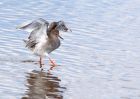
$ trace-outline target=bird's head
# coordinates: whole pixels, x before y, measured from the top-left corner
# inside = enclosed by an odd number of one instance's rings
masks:
[[[55,33],[54,31],[57,31],[56,34],[59,38],[64,39],[59,35],[59,31],[67,32],[68,30],[72,31],[71,30],[67,28],[69,27],[66,26],[64,21],[59,21],[57,22],[52,22],[49,26],[47,33],[48,36]]]
[[[60,31],[67,32],[68,30],[72,31],[66,26],[64,21],[58,21],[57,24],[56,29]]]

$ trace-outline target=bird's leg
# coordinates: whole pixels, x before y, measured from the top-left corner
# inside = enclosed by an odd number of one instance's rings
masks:
[[[50,70],[54,69],[52,68],[56,66],[57,66],[57,65],[54,60],[51,59],[48,53],[46,53],[46,55],[48,58],[50,62],[51,67]]]
[[[52,60],[49,56],[49,60],[52,66],[57,66],[57,65],[54,60]]]
[[[41,56],[39,60],[40,68],[42,67],[42,60]]]
[[[43,64],[44,65],[42,62],[42,58],[41,56],[39,60],[40,67],[41,69]]]
[[[49,70],[49,71],[52,70],[53,70],[53,68],[57,66],[57,65],[54,60],[53,61],[50,57],[49,60],[51,62],[49,62],[51,66]]]

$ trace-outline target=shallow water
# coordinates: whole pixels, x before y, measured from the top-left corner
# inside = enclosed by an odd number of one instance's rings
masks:
[[[1,65],[0,72],[0,99],[69,99],[140,99],[140,51],[139,53],[140,47],[139,43],[140,41],[140,28],[139,30],[140,22],[140,5],[140,1],[138,0],[79,0],[75,1],[73,0],[69,1],[61,0],[62,1],[54,0],[41,0],[37,1],[33,0],[26,0],[22,1],[18,0],[4,0],[0,2],[0,67]],[[66,33],[62,33],[63,40],[61,47],[52,53],[51,57],[55,59],[58,64],[60,65],[49,72],[47,71],[50,67],[48,63],[48,59],[46,57],[44,71],[40,72],[39,66],[33,62],[38,60],[38,57],[34,56],[30,51],[25,48],[22,40],[29,35],[23,31],[19,31],[14,28],[18,25],[25,21],[39,18],[41,17],[51,22],[52,21],[64,20],[73,32]]]

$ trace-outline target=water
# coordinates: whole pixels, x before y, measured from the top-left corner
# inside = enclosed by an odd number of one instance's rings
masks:
[[[60,1],[56,0],[41,0],[37,1],[33,0],[26,0],[22,1],[18,0],[4,0],[0,2],[0,68],[0,99],[140,99],[140,53],[140,44],[139,46],[140,38],[140,28],[139,30],[140,22],[140,5],[140,1],[138,0],[78,0],[77,1],[73,0],[69,1],[63,0]],[[25,21],[40,18],[40,17],[45,19],[51,22],[53,21],[64,20],[73,32],[65,33],[60,33],[64,39],[60,48],[55,51],[50,56],[55,59],[58,64],[61,65],[49,72],[47,71],[50,67],[48,64],[48,58],[45,59],[45,64],[44,71],[40,72],[39,66],[29,61],[37,61],[38,57],[34,56],[30,51],[25,48],[22,40],[28,36],[26,32],[16,30],[15,27]]]
[[[28,90],[26,94],[27,96],[22,97],[22,99],[47,99],[45,98],[54,99],[63,99],[63,96],[61,95],[66,88],[65,87],[61,87],[59,84],[59,83],[61,80],[57,77],[56,77],[53,75],[52,74],[40,71],[32,71],[30,74],[29,72],[27,78],[28,85],[27,83]]]

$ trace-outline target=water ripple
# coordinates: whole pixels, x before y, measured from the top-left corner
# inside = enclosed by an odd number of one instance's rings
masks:
[[[28,99],[32,97],[39,97],[41,99],[45,97],[58,98],[63,99],[92,99],[93,97],[96,99],[139,99],[140,95],[140,89],[139,85],[140,81],[139,77],[140,73],[139,63],[140,59],[139,48],[140,50],[139,41],[140,43],[139,24],[140,26],[139,19],[139,8],[140,2],[137,0],[129,0],[125,1],[119,0],[85,0],[69,1],[63,0],[59,1],[55,0],[51,1],[41,0],[40,1],[26,0],[22,1],[18,0],[5,0],[0,2],[0,21],[1,19],[0,28],[0,78],[2,79],[0,82],[0,93],[3,93],[0,97],[2,99],[18,99],[24,97],[21,99]],[[64,41],[62,41],[62,46],[51,54],[51,57],[55,59],[60,66],[56,67],[49,75],[47,72],[31,71],[35,69],[37,70],[39,69],[38,65],[31,62],[22,62],[27,60],[34,61],[38,62],[38,57],[34,56],[31,52],[24,47],[25,46],[22,40],[27,37],[28,34],[22,31],[19,31],[14,28],[18,25],[24,21],[37,19],[37,18],[41,17],[51,22],[53,21],[64,20],[73,32],[67,33],[60,33],[64,37]],[[48,64],[48,60],[46,57],[44,69],[46,70],[50,68]],[[28,71],[28,74],[24,73]]]

